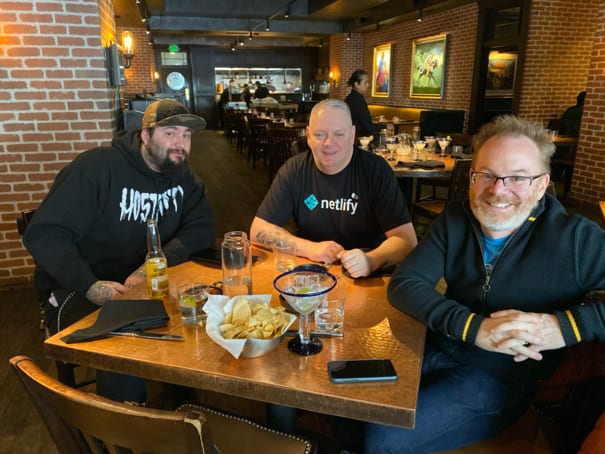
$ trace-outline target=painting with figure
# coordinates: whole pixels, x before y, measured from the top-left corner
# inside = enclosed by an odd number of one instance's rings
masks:
[[[374,47],[373,65],[372,96],[377,97],[389,97],[391,84],[391,44],[386,44]]]
[[[446,60],[447,34],[441,34],[439,35],[412,40],[412,59],[411,66],[410,97],[441,99],[444,95]]]

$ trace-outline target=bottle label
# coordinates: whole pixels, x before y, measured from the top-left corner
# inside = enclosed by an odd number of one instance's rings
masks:
[[[168,294],[169,286],[167,270],[167,262],[165,258],[154,258],[146,261],[146,271],[149,294],[153,297],[160,296],[164,296]]]

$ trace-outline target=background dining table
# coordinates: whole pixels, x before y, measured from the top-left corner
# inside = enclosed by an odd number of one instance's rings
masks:
[[[75,330],[91,325],[97,317],[94,313],[46,340],[45,353],[51,358],[90,367],[139,376],[156,381],[181,385],[320,413],[409,428],[414,427],[415,414],[425,336],[425,326],[391,306],[385,297],[389,276],[354,279],[344,276],[340,265],[333,265],[330,270],[338,279],[337,287],[346,294],[344,333],[343,338],[323,338],[323,351],[313,356],[300,356],[289,351],[286,338],[274,351],[256,358],[236,358],[210,339],[202,325],[187,326],[182,323],[176,298],[176,286],[183,281],[195,281],[211,284],[222,279],[221,267],[209,263],[189,261],[169,269],[170,295],[163,300],[170,319],[168,325],[153,331],[185,336],[183,341],[167,341],[125,337],[109,337],[87,342],[67,344],[60,339]],[[398,375],[397,381],[379,383],[335,384],[330,381],[327,371],[328,360],[390,358]],[[252,248],[257,260],[253,267],[253,294],[272,294],[272,305],[280,305],[277,293],[271,284],[277,274],[271,252]],[[146,286],[140,285],[128,293],[124,298],[147,298]]]
[[[396,155],[395,160],[387,161],[390,165],[404,195],[408,209],[416,198],[417,184],[417,179],[436,178],[450,178],[452,174],[453,169],[456,159],[449,155],[441,156],[437,153],[431,153],[428,157],[427,161],[414,161],[411,154],[401,155]],[[444,166],[436,167],[427,167],[428,162],[440,162]]]

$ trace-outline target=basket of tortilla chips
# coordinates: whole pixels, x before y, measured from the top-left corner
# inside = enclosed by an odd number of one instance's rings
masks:
[[[282,306],[270,306],[271,295],[240,295],[227,300],[227,296],[211,296],[203,309],[208,315],[206,323],[206,331],[209,337],[227,350],[236,358],[240,356],[249,357],[257,357],[265,354],[275,349],[283,338],[287,330],[296,319],[295,315],[286,312]]]

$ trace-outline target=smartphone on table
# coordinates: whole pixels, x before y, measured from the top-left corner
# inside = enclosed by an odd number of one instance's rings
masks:
[[[334,360],[328,362],[328,373],[331,381],[335,383],[357,383],[379,381],[392,381],[397,379],[397,374],[390,359],[357,359],[353,360]]]

